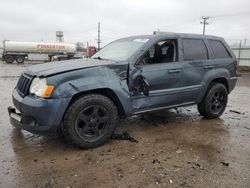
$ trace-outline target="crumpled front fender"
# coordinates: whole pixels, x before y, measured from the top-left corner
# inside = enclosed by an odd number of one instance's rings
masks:
[[[53,95],[62,98],[67,98],[71,97],[72,98],[77,94],[90,91],[103,89],[107,89],[112,90],[119,100],[126,114],[131,112],[132,108],[129,91],[126,79],[122,79],[122,77],[118,76],[114,70],[104,67],[106,68],[95,68],[95,70],[88,69],[76,71],[69,73],[68,71],[67,75],[61,74],[55,76],[60,78],[53,78],[50,82],[61,80],[60,83],[54,83],[56,86],[55,91]]]

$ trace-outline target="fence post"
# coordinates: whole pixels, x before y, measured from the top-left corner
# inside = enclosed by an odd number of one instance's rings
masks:
[[[239,45],[238,58],[238,64],[240,64],[240,60],[241,52],[241,39]]]

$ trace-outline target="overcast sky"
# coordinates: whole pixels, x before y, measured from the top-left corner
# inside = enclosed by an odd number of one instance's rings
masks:
[[[210,23],[207,27],[207,34],[222,36],[231,42],[246,38],[250,39],[250,0],[87,0],[17,0],[0,0],[0,41],[5,39],[23,41],[46,41],[51,42],[55,41],[55,31],[58,30],[64,31],[64,38],[65,42],[87,42],[96,45],[97,33],[97,22],[101,21],[101,33],[102,45],[106,44],[111,41],[118,38],[130,35],[141,34],[150,34],[155,30],[174,32],[195,33],[202,33],[202,27],[199,20],[203,16],[211,16]]]

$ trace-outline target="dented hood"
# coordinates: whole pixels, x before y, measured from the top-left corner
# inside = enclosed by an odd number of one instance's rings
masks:
[[[31,66],[25,69],[25,73],[32,76],[45,77],[61,73],[66,72],[82,69],[90,68],[98,66],[104,66],[115,63],[114,61],[101,60],[95,59],[85,59],[87,58],[83,59],[69,60],[63,61],[51,62],[37,65]]]

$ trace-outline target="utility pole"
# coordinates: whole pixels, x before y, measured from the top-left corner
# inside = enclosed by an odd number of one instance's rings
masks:
[[[100,35],[100,22],[98,22],[98,40],[97,38],[98,42],[97,40],[98,46],[98,52],[100,49],[100,42],[101,44]]]
[[[244,42],[244,46],[246,46],[247,39],[245,37]]]
[[[209,17],[207,16],[203,16],[202,18],[202,22],[201,20],[200,24],[203,24],[203,35],[205,35],[206,28],[206,24],[207,26],[209,24],[208,19],[209,21]]]

